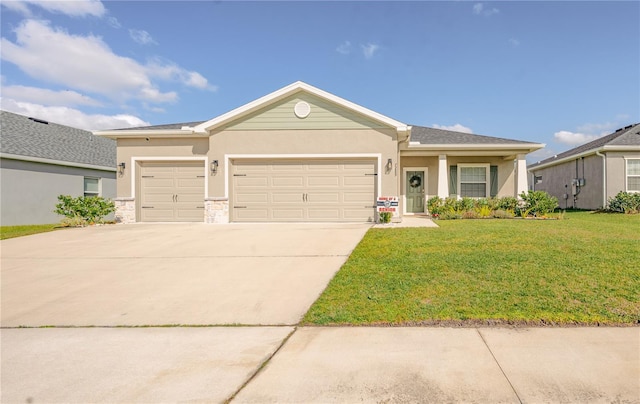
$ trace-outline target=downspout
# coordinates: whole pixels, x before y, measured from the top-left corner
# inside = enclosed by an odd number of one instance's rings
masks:
[[[606,181],[607,177],[606,166],[606,156],[605,154],[601,154],[600,151],[596,151],[596,155],[602,158],[603,164],[603,203],[602,208],[606,210],[607,200],[607,192]]]

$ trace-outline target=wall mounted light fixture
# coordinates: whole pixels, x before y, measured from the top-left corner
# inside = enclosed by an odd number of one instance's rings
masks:
[[[219,164],[218,160],[213,160],[211,163],[211,172],[212,174],[216,174],[218,169]]]
[[[122,163],[119,163],[117,167],[118,167],[118,172],[121,176],[123,174],[126,167],[126,166],[125,162],[120,162]]]
[[[387,170],[390,171],[392,169],[393,163],[391,158],[389,158],[386,165]]]

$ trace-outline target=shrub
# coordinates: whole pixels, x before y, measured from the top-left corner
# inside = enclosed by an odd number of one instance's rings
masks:
[[[479,210],[478,208],[477,211],[477,215],[482,218],[489,217],[492,215],[492,211],[490,207],[487,205],[483,206],[480,206]]]
[[[97,196],[85,197],[86,196],[74,197],[67,195],[59,195],[58,198],[59,203],[55,205],[54,213],[65,216],[63,223],[70,225],[84,225],[96,223],[103,223],[104,217],[111,213],[115,210],[114,202]]]
[[[391,221],[392,213],[390,212],[380,212],[379,215],[379,219],[381,223],[390,223]]]
[[[519,201],[516,197],[502,197],[497,200],[496,203],[495,209],[499,209],[504,211],[508,211],[510,210],[514,212],[517,209]]]
[[[441,214],[442,212],[442,207],[443,203],[442,199],[437,196],[428,199],[427,202],[427,207],[428,211],[432,216],[436,216]]]
[[[636,214],[640,213],[640,193],[619,192],[615,197],[609,199],[608,204],[608,210],[615,212],[620,212],[630,214]]]
[[[519,194],[522,200],[518,207],[521,216],[525,217],[531,214],[536,217],[543,216],[554,211],[558,206],[558,202],[556,198],[543,191],[529,191],[526,193]]]
[[[497,209],[492,212],[492,216],[495,218],[503,219],[508,218],[513,218],[514,216],[514,211],[510,210],[504,211],[506,210]]]
[[[468,211],[464,211],[461,216],[462,216],[463,219],[477,219],[479,216],[477,212],[473,210],[466,210]]]

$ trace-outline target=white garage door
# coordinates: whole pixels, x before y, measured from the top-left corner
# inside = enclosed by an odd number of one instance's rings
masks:
[[[375,160],[355,160],[237,160],[233,162],[232,177],[232,220],[238,222],[364,222],[374,221],[377,176]]]
[[[139,204],[140,220],[144,222],[204,222],[204,162],[145,162],[141,164],[139,181],[140,187],[140,200]]]

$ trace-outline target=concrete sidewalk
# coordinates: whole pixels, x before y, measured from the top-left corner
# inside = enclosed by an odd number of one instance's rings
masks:
[[[554,402],[573,403],[640,403],[640,329],[636,327],[622,328],[541,328],[519,329],[493,328],[468,329],[438,328],[300,328],[254,380],[237,395],[234,402],[245,403],[333,403],[356,402],[379,403],[433,402],[520,403]]]

